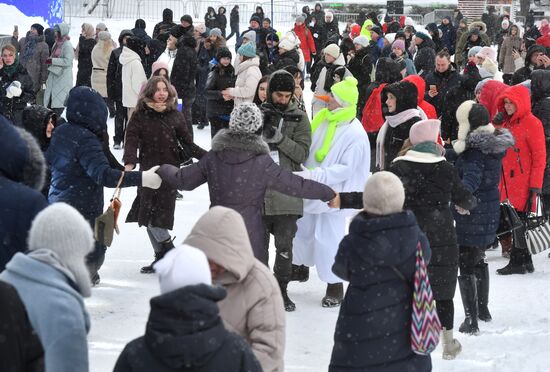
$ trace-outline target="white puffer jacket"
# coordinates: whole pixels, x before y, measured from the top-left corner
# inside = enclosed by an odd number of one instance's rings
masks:
[[[253,102],[254,97],[258,84],[258,83],[262,76],[259,66],[260,62],[258,57],[254,57],[254,58],[241,62],[237,68],[236,72],[237,80],[234,88],[228,88],[229,93],[234,97],[234,102],[235,106],[247,102]]]
[[[146,83],[147,79],[141,60],[140,56],[129,48],[124,47],[119,59],[119,60],[122,65],[122,81],[123,89],[122,98],[123,106],[130,108],[136,107],[142,85]]]

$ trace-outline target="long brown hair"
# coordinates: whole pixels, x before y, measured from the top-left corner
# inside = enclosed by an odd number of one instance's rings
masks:
[[[167,106],[167,111],[177,109],[177,93],[175,89],[165,77],[161,76],[152,76],[147,82],[143,88],[140,94],[137,104],[137,110],[142,111],[147,109],[147,103],[151,103],[154,102],[154,95],[156,92],[158,83],[161,82],[165,84],[167,88],[168,92],[168,97],[166,102]]]

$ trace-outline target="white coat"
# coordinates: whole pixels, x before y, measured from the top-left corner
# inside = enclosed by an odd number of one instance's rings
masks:
[[[229,94],[234,97],[234,105],[236,106],[242,103],[253,102],[254,97],[259,81],[262,76],[262,74],[259,68],[259,57],[255,57],[240,63],[236,69],[236,82],[234,88],[228,88]]]
[[[325,137],[328,125],[323,123],[313,135],[310,153],[305,165],[311,172],[311,179],[329,186],[337,192],[362,192],[370,172],[370,146],[368,138],[361,124],[356,118],[349,122],[344,122],[337,127],[330,151],[320,164],[315,158],[316,151],[321,148]],[[346,232],[347,217],[357,212],[344,209],[331,209],[323,201],[304,200],[304,216],[297,221],[298,229],[293,242],[293,263],[297,265],[315,266],[321,280],[331,284],[338,283],[342,280],[332,273],[332,268],[339,244]]]
[[[147,81],[146,75],[139,55],[127,47],[123,47],[119,60],[122,65],[122,83],[123,87],[122,98],[123,106],[129,108],[136,107],[139,95],[142,87]]]
[[[158,58],[156,62],[163,62],[167,64],[168,66],[168,76],[171,76],[171,74],[173,66],[177,52],[177,48],[176,50],[170,50],[167,48]]]

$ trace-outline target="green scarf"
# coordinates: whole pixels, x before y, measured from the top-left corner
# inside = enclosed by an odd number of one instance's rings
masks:
[[[8,66],[4,64],[3,68],[2,69],[8,77],[11,80],[13,75],[17,69],[19,64],[19,60],[18,57],[16,57],[13,64]]]
[[[424,153],[430,153],[438,156],[442,156],[446,153],[445,152],[444,148],[440,145],[434,142],[429,141],[423,142],[422,142],[415,145],[411,148],[411,150]]]
[[[356,105],[352,105],[332,112],[327,108],[321,109],[313,119],[311,123],[313,135],[323,122],[328,121],[328,126],[322,146],[315,154],[315,158],[320,164],[328,154],[330,150],[338,124],[344,122],[348,122],[352,120],[356,117]]]

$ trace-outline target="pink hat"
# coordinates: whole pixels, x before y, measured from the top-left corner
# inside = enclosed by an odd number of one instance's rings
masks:
[[[432,142],[437,143],[440,135],[440,127],[441,123],[440,120],[434,119],[429,119],[427,120],[422,120],[415,123],[411,128],[409,134],[409,140],[413,146],[423,142]]]
[[[396,48],[397,49],[401,49],[399,50],[405,51],[405,42],[403,40],[399,39],[398,39],[394,41],[392,45],[392,49]]]
[[[152,64],[152,75],[154,75],[154,73],[160,69],[165,69],[169,74],[169,67],[167,63],[161,61],[157,61]]]
[[[486,59],[488,58],[489,59],[493,61],[495,61],[497,56],[496,52],[493,48],[485,46],[486,47],[482,47],[480,51],[475,55],[477,56]]]

